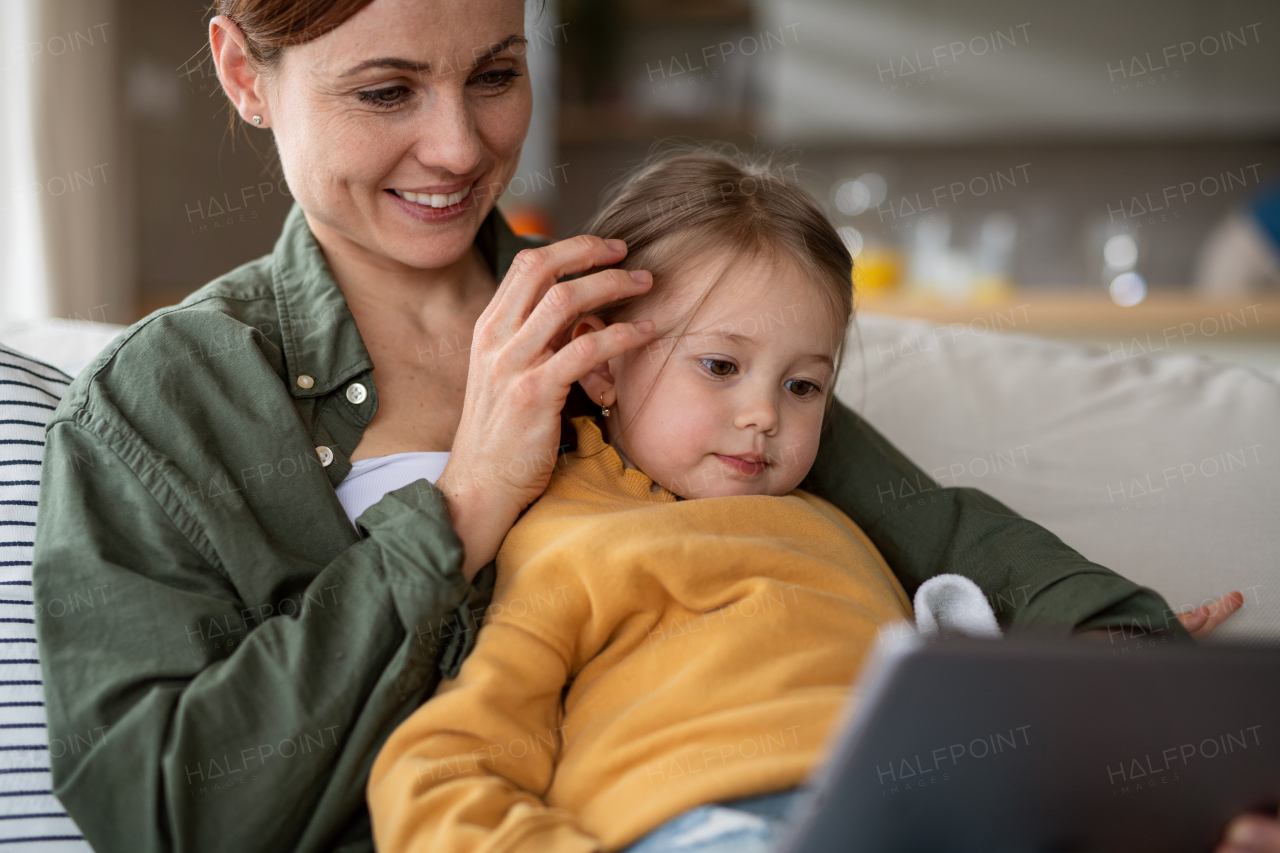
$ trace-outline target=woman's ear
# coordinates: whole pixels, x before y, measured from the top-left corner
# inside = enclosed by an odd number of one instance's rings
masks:
[[[254,124],[258,127],[269,126],[270,118],[262,89],[263,78],[251,60],[243,31],[236,23],[226,16],[216,16],[209,22],[210,49],[220,82],[236,110],[246,122],[252,122],[253,116],[261,116],[261,122]]]
[[[579,379],[579,383],[592,401],[605,407],[613,405],[616,399],[615,379],[606,361],[596,365],[586,374]],[[576,322],[570,338],[575,339],[582,335],[602,330],[607,327],[603,320],[594,315],[585,315]]]

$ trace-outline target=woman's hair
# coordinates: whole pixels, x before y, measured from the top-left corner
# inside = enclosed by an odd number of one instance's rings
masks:
[[[221,15],[235,23],[243,32],[250,61],[262,71],[270,72],[278,66],[286,47],[301,45],[316,39],[340,26],[374,0],[211,0],[207,13],[210,18]],[[234,147],[234,133],[239,113],[232,107],[228,117]],[[198,55],[211,54],[211,46],[207,43]],[[250,139],[249,145],[257,150]]]
[[[374,0],[211,0],[208,10],[209,17],[223,15],[238,25],[244,34],[251,59],[261,67],[269,69],[278,63],[286,47],[300,45],[312,41],[337,28],[370,4]]]
[[[645,269],[652,273],[655,283],[648,293],[612,302],[594,313],[607,323],[634,318],[641,309],[653,307],[671,296],[669,284],[672,274],[714,253],[766,262],[791,261],[805,272],[826,308],[841,341],[853,315],[852,255],[815,201],[795,183],[795,165],[781,166],[770,158],[753,158],[728,147],[687,146],[658,152],[611,190],[602,209],[586,227],[586,233],[627,242],[628,255],[619,266],[626,269]],[[686,316],[684,327],[704,302],[717,281]]]
[[[370,4],[373,0],[213,0],[209,8],[209,16],[223,15],[238,25],[244,33],[250,58],[262,68],[271,68],[279,62],[285,48],[310,42],[335,29]]]

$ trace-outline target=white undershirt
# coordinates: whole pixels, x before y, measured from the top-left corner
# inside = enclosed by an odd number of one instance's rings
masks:
[[[433,483],[440,477],[450,456],[450,452],[402,452],[379,457],[365,458],[352,463],[352,469],[336,490],[337,496],[352,524],[364,511],[390,492],[424,478]]]

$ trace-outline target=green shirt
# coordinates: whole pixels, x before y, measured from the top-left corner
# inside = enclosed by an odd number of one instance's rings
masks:
[[[460,571],[462,549],[437,490],[424,480],[392,492],[362,514],[353,528],[334,493],[379,402],[370,354],[299,208],[294,206],[273,253],[237,269],[128,329],[78,376],[48,425],[34,562],[34,591],[48,715],[54,789],[98,853],[183,850],[371,850],[364,789],[371,763],[386,737],[466,655],[492,588],[491,566],[468,585]],[[911,592],[932,574],[957,571],[979,582],[1007,627],[1038,625],[1060,630],[1152,619],[1165,629],[1165,604],[1159,597],[1080,557],[1055,537],[976,490],[940,488],[850,410],[837,405],[807,488],[833,502],[864,528]],[[483,222],[476,243],[498,279],[525,245],[496,213]],[[902,479],[919,493],[903,496]]]

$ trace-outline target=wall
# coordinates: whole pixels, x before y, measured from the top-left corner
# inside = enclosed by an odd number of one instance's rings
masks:
[[[206,4],[189,0],[120,0],[121,18],[130,24],[122,28],[124,85],[134,164],[137,223],[135,232],[138,272],[138,315],[171,303],[224,272],[271,251],[291,202],[275,160],[269,131],[240,130],[234,134],[228,128],[228,106],[207,56]]]

